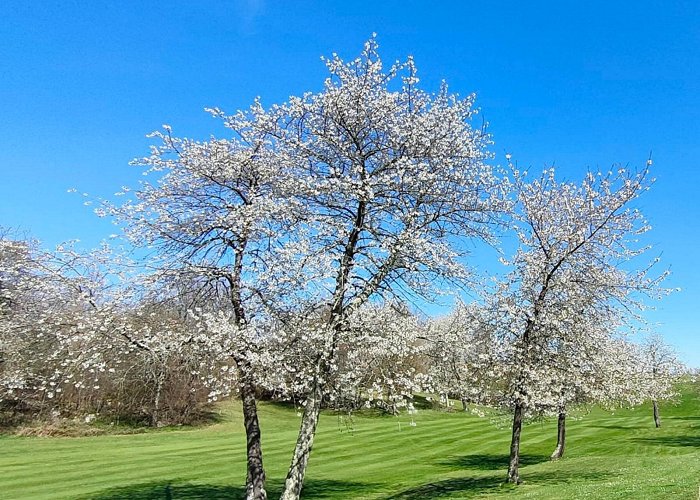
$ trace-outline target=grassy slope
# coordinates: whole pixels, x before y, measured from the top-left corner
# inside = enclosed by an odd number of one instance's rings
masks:
[[[550,498],[678,498],[697,499],[700,482],[700,397],[686,392],[680,405],[662,407],[663,428],[654,429],[650,407],[621,411],[614,415],[596,410],[569,425],[566,458],[554,464],[547,459],[555,443],[555,422],[530,424],[524,429],[522,478],[525,482],[517,488],[501,484],[506,474],[509,428],[495,426],[490,420],[457,413],[420,412],[416,417],[417,426],[409,427],[407,417],[354,418],[354,433],[347,432],[336,416],[327,415],[322,418],[308,474],[304,498],[350,498],[399,499],[501,497]],[[234,404],[223,407],[223,422],[202,429],[152,432],[144,434],[82,438],[0,438],[0,498],[89,498],[110,499],[194,498],[241,498],[244,473],[244,439],[239,408]],[[278,494],[296,434],[297,417],[292,411],[273,405],[261,406],[264,450],[272,499]]]

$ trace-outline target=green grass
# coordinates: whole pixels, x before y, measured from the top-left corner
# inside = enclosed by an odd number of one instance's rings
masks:
[[[335,415],[323,415],[307,476],[304,498],[369,499],[402,500],[436,498],[572,498],[697,499],[700,485],[700,398],[686,386],[679,406],[661,406],[663,427],[655,430],[649,406],[610,414],[597,409],[568,425],[567,453],[563,461],[551,462],[547,459],[555,444],[555,422],[533,423],[524,427],[522,485],[516,487],[502,484],[506,474],[509,428],[496,426],[490,419],[457,413],[422,411],[415,417],[416,427],[409,426],[409,417],[354,417],[354,431],[349,433]],[[245,473],[244,446],[240,409],[234,402],[221,407],[222,421],[205,428],[80,438],[56,438],[0,437],[0,499],[52,498],[147,499],[241,498]],[[290,409],[265,403],[260,409],[263,431],[263,442],[271,498],[278,496],[296,435],[298,416]]]

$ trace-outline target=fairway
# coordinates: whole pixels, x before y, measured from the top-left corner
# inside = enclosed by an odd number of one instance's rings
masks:
[[[556,463],[547,459],[556,442],[556,422],[535,422],[524,428],[522,468],[523,484],[517,487],[502,484],[506,476],[509,428],[490,419],[454,412],[419,411],[412,427],[409,417],[354,417],[351,430],[336,414],[323,415],[304,490],[303,498],[370,499],[482,498],[576,498],[697,499],[700,482],[700,399],[686,388],[680,405],[662,407],[663,428],[654,429],[649,406],[609,414],[598,409],[569,424],[566,458]],[[1,437],[2,451],[0,458],[0,499],[50,498],[145,499],[242,498],[245,473],[244,437],[239,406],[232,402],[220,406],[221,422],[199,429],[155,431],[136,435],[60,438]],[[260,405],[270,499],[279,493],[297,430],[298,418],[293,410],[272,404]]]

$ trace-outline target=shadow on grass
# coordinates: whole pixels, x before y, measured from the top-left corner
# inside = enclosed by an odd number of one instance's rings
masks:
[[[504,484],[504,475],[475,478],[452,478],[421,485],[387,497],[386,500],[420,500],[424,499],[445,497],[459,494],[461,498],[467,498],[488,493],[494,493],[508,489],[512,489],[514,487]]]
[[[505,474],[476,478],[454,478],[433,482],[409,489],[389,497],[385,500],[419,500],[444,497],[467,498],[489,494],[514,492],[519,487],[505,482]],[[527,485],[550,484],[565,484],[583,482],[599,481],[610,477],[612,474],[600,472],[584,472],[574,473],[558,471],[553,472],[521,473],[522,482]]]
[[[509,455],[477,454],[472,454],[463,456],[451,457],[438,462],[441,465],[457,469],[496,470],[501,469],[507,469],[509,464]],[[520,456],[520,465],[521,467],[550,461],[550,457],[545,455],[534,455],[524,454]]]
[[[696,447],[700,448],[700,435],[684,435],[682,436],[664,436],[645,438],[635,438],[633,441],[647,444],[667,446],[692,447]]]
[[[380,485],[369,483],[364,483],[347,481],[310,479],[305,481],[301,496],[305,499],[340,498],[348,499],[357,498],[362,495],[370,492]],[[282,490],[281,486],[275,490],[275,495],[269,495],[273,498],[278,497]]]
[[[94,500],[158,500],[185,499],[189,500],[200,499],[243,499],[245,495],[245,487],[239,487],[224,485],[192,484],[173,484],[169,482],[154,482],[107,489],[95,495],[84,497]]]
[[[239,486],[208,484],[195,484],[181,483],[177,481],[160,481],[107,489],[97,494],[83,498],[94,500],[199,500],[212,499],[241,500],[245,498],[245,486]],[[310,479],[305,482],[302,494],[303,498],[315,499],[330,498],[355,498],[375,488],[375,484],[329,480],[318,480]],[[270,498],[277,498],[281,493],[283,483],[279,481],[268,481],[267,490]]]
[[[416,409],[430,410],[433,409],[440,408],[439,399],[437,402],[433,396],[428,397],[421,395],[414,395],[413,400],[413,404]]]

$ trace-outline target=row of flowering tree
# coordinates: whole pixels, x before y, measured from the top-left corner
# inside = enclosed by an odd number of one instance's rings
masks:
[[[155,426],[183,423],[197,419],[211,389],[225,382],[214,351],[199,339],[202,333],[187,311],[188,304],[177,303],[163,293],[162,282],[156,288],[143,273],[133,274],[133,265],[107,247],[87,253],[77,251],[70,245],[61,245],[52,251],[41,250],[37,242],[20,237],[4,229],[0,238],[0,424],[7,425],[27,417],[45,418],[55,414],[100,414],[113,421],[123,419]]]
[[[649,248],[639,243],[638,238],[650,228],[641,213],[633,207],[633,201],[650,186],[648,168],[636,173],[622,169],[605,174],[588,172],[580,183],[558,181],[550,169],[531,182],[511,165],[514,189],[517,200],[512,219],[519,246],[514,256],[502,262],[511,270],[498,280],[495,292],[485,297],[481,308],[472,307],[458,314],[451,331],[463,335],[462,341],[449,343],[463,349],[458,367],[452,376],[462,394],[471,392],[513,414],[508,482],[520,482],[519,464],[522,424],[527,416],[558,415],[558,440],[552,459],[560,458],[564,453],[567,409],[574,405],[591,402],[607,405],[632,404],[655,398],[656,389],[668,397],[672,391],[668,376],[676,371],[671,355],[657,346],[651,364],[664,367],[654,381],[654,368],[645,367],[644,355],[623,334],[639,328],[648,298],[658,298],[669,292],[660,286],[667,272],[654,273],[655,258],[650,264],[640,258]],[[443,355],[454,356],[457,351],[449,346]],[[438,332],[437,341],[445,341],[445,332]]]
[[[149,250],[133,277],[107,277],[110,258],[87,257],[80,265],[51,267],[27,287],[38,286],[44,275],[55,276],[64,296],[70,289],[76,315],[73,322],[55,319],[51,331],[69,332],[56,343],[73,351],[61,353],[68,365],[107,370],[125,351],[150,359],[158,396],[174,359],[195,360],[190,363],[176,362],[205,385],[211,398],[228,393],[234,383],[242,401],[247,444],[246,498],[266,499],[263,453],[256,398],[263,392],[301,401],[304,410],[281,498],[299,499],[322,406],[354,407],[373,402],[394,412],[418,390],[435,389],[475,402],[499,405],[514,414],[509,481],[518,482],[519,443],[523,419],[532,414],[559,414],[561,453],[567,407],[582,401],[618,401],[635,393],[623,364],[611,362],[630,350],[619,334],[621,327],[639,321],[644,295],[657,296],[664,274],[655,277],[635,260],[646,250],[628,241],[647,228],[632,204],[649,183],[648,173],[588,174],[580,185],[557,182],[552,170],[531,183],[511,166],[510,176],[489,167],[488,137],[481,128],[472,128],[473,96],[459,98],[442,85],[436,94],[421,90],[412,58],[384,68],[373,37],[357,59],[346,62],[335,56],[325,61],[329,72],[323,88],[267,108],[257,101],[248,109],[229,116],[216,108],[209,111],[228,128],[228,137],[199,141],[176,137],[168,126],[153,135],[159,142],[149,156],[135,161],[154,179],[127,193],[123,204],[104,203],[98,211],[121,224],[132,246]],[[521,244],[495,290],[469,306],[459,306],[451,317],[425,323],[411,315],[407,304],[430,301],[447,290],[466,290],[473,282],[466,249],[478,243],[497,245],[496,233],[513,227]]]

